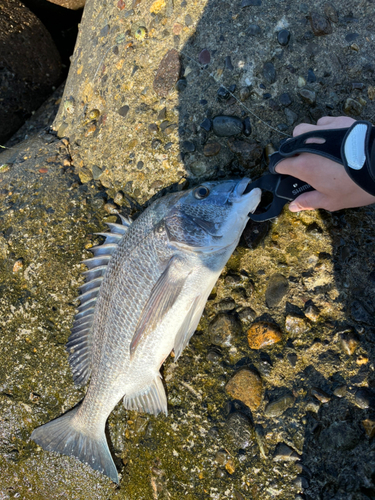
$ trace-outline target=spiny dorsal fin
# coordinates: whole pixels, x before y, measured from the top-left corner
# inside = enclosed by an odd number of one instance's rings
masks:
[[[106,242],[102,245],[94,247],[90,250],[95,256],[82,262],[90,269],[83,273],[86,279],[86,283],[80,287],[80,304],[66,347],[69,354],[69,361],[73,374],[74,382],[78,385],[83,385],[87,383],[91,373],[92,347],[92,327],[94,320],[94,312],[97,299],[106,269],[112,255],[116,251],[118,243],[120,242],[130,225],[130,221],[118,213],[124,225],[108,223],[112,232],[108,233],[98,233],[106,238]]]

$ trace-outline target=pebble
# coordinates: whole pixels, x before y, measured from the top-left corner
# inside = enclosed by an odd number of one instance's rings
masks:
[[[261,222],[257,222],[250,220],[247,224],[243,233],[243,234],[247,247],[253,249],[257,248],[264,239],[269,232],[270,223],[269,221]]]
[[[308,301],[305,305],[304,313],[307,318],[312,321],[315,322],[319,319],[320,311],[312,302],[313,301]]]
[[[242,0],[241,4],[241,8],[243,8],[251,6],[261,6],[262,4],[261,0]]]
[[[290,314],[286,316],[285,325],[285,327],[286,331],[295,335],[297,335],[305,332],[309,330],[309,325],[306,320],[306,319],[300,316]]]
[[[243,102],[247,100],[250,96],[251,92],[251,87],[247,86],[240,88],[240,98],[241,102]]]
[[[311,400],[306,402],[305,411],[307,412],[318,413],[320,409],[320,403],[319,403],[316,401],[311,401]]]
[[[268,285],[265,294],[266,303],[269,308],[276,307],[280,302],[287,293],[289,288],[289,284],[287,279],[281,274],[273,274],[269,279]]]
[[[214,319],[209,326],[210,338],[212,343],[221,347],[230,347],[232,344],[232,340],[233,336],[239,333],[241,329],[241,326],[238,322],[233,316],[226,314],[218,314]]]
[[[230,95],[229,91],[224,87],[222,85],[217,91],[217,98],[218,102],[224,102],[229,99]]]
[[[298,115],[295,112],[288,108],[287,107],[284,111],[288,125],[293,125],[296,121],[298,119]]]
[[[331,397],[324,391],[318,388],[312,388],[311,390],[311,394],[322,403],[326,403],[330,401],[331,399]]]
[[[252,131],[252,128],[251,124],[250,119],[251,118],[247,117],[243,120],[243,132],[246,137],[250,136]]]
[[[309,483],[307,479],[303,476],[300,476],[300,475],[296,477],[293,482],[294,485],[297,489],[302,490],[306,489],[309,487]]]
[[[302,77],[300,76],[298,77],[297,86],[300,88],[304,87],[306,84],[306,80]]]
[[[332,22],[337,23],[338,21],[338,15],[336,10],[334,7],[331,3],[327,2],[324,6],[324,13],[328,19]]]
[[[344,397],[347,393],[347,386],[345,385],[344,385],[337,387],[333,392],[333,393],[336,397],[340,398]]]
[[[250,24],[246,31],[247,34],[251,36],[256,36],[261,34],[261,29],[259,25],[255,24]]]
[[[187,152],[194,152],[196,149],[196,147],[194,143],[190,141],[183,141],[182,144],[182,149]]]
[[[238,314],[238,315],[240,319],[243,323],[247,324],[251,322],[256,318],[257,314],[253,309],[249,307],[245,307],[245,308],[241,310]]]
[[[282,340],[282,335],[280,330],[277,325],[271,323],[265,322],[259,322],[253,324],[248,331],[247,334],[248,343],[250,348],[258,350],[262,348],[273,344],[278,342]]]
[[[292,104],[292,101],[290,96],[289,93],[282,93],[279,99],[281,105],[287,107],[291,104]]]
[[[268,417],[278,417],[282,415],[286,410],[293,406],[295,400],[294,396],[290,395],[286,395],[274,401],[267,404],[265,410],[265,415]]]
[[[263,75],[267,82],[271,84],[273,84],[276,80],[276,70],[272,62],[266,62],[263,67]]]
[[[355,402],[357,406],[363,409],[369,409],[367,408],[375,409],[375,393],[373,392],[369,389],[365,387],[361,387],[363,388],[358,389],[355,394]]]
[[[309,68],[308,70],[307,79],[307,83],[312,83],[316,82],[316,76],[312,68]]]
[[[294,462],[299,461],[301,457],[300,456],[297,452],[290,447],[283,443],[279,443],[276,448],[275,451],[273,459],[275,461],[279,461]]]
[[[148,131],[153,134],[157,133],[159,129],[158,125],[154,123],[153,123],[148,126]]]
[[[258,374],[253,371],[243,369],[236,373],[227,384],[225,388],[229,395],[233,398],[241,401],[252,410],[256,410],[260,405],[262,400],[263,390],[262,382]]]
[[[17,262],[14,263],[12,272],[15,273],[17,273],[23,269],[23,259],[21,258],[19,259],[15,261]]]
[[[207,49],[203,49],[200,53],[198,57],[198,60],[200,64],[204,65],[209,64],[211,59],[211,55],[209,51]]]
[[[360,35],[357,33],[350,33],[345,36],[345,40],[349,43],[355,42],[353,41],[356,40]]]
[[[226,423],[228,433],[234,442],[236,447],[240,449],[246,449],[252,444],[253,440],[253,431],[251,423],[249,418],[240,412],[237,412],[230,415]]]
[[[225,465],[225,464],[228,460],[230,457],[227,451],[222,449],[220,451],[219,449],[215,455],[215,461],[220,465]]]
[[[293,353],[289,353],[287,356],[287,358],[290,364],[293,368],[296,366],[297,362],[297,354]]]
[[[277,39],[278,43],[282,46],[287,46],[290,40],[290,33],[288,30],[284,29],[283,29],[279,31],[277,35]]]
[[[212,128],[212,121],[209,119],[207,118],[206,117],[200,125],[200,127],[204,129],[205,131],[209,132]]]
[[[192,26],[193,25],[193,21],[191,16],[188,13],[185,17],[185,26],[188,27]]]
[[[175,86],[175,87],[178,92],[182,92],[186,89],[187,85],[187,80],[184,78],[182,78],[178,80]]]
[[[330,22],[328,18],[318,13],[311,13],[309,18],[312,31],[315,36],[321,36],[329,34],[333,33],[332,32],[332,28]]]
[[[316,102],[316,92],[303,88],[305,89],[301,89],[299,93],[303,100],[309,104],[310,105],[314,105]]]
[[[362,421],[362,424],[368,437],[371,439],[372,438],[375,436],[375,421],[368,419]]]
[[[353,354],[359,345],[359,341],[356,335],[352,332],[346,332],[341,335],[340,338],[341,347],[346,354],[351,355]]]
[[[261,158],[263,151],[260,145],[254,142],[250,142],[242,140],[229,139],[228,144],[231,151],[239,155],[248,162],[253,161],[255,162]]]
[[[219,143],[215,142],[210,142],[205,145],[203,149],[203,154],[207,157],[215,156],[218,155],[221,149],[221,145]]]
[[[344,112],[349,115],[359,116],[362,113],[363,107],[359,102],[351,98],[348,98],[345,103],[344,108]]]
[[[230,56],[226,56],[225,61],[225,68],[231,71],[235,68],[234,67],[231,61],[231,57]]]
[[[213,118],[213,130],[214,134],[220,137],[230,137],[242,133],[243,129],[243,122],[239,118],[232,116],[228,116],[220,115]]]
[[[170,49],[164,56],[159,66],[155,77],[153,83],[153,88],[157,95],[161,97],[166,97],[169,91],[176,83],[178,81],[181,69],[179,52],[175,49]]]
[[[268,452],[267,446],[265,442],[264,430],[262,426],[260,425],[256,425],[255,430],[255,437],[259,447],[260,453],[262,457],[263,458],[267,458]]]

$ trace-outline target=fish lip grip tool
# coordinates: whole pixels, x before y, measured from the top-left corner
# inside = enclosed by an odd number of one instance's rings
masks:
[[[318,130],[306,133],[284,141],[277,152],[270,155],[269,170],[272,174],[266,174],[247,186],[246,193],[256,187],[273,194],[273,200],[265,209],[263,213],[248,214],[251,219],[258,222],[268,220],[279,215],[284,205],[289,201],[293,200],[303,193],[315,189],[310,185],[291,176],[279,174],[275,171],[276,166],[284,159],[302,153],[310,153],[322,156],[343,165],[350,178],[365,191],[375,196],[375,129],[369,121],[357,121],[349,128]],[[314,142],[307,142],[308,139],[318,139],[320,143]]]

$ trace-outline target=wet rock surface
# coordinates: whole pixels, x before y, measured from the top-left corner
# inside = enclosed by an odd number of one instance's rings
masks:
[[[323,212],[292,214],[285,211],[264,230],[250,225],[244,238],[232,256],[209,299],[197,332],[176,364],[170,356],[162,371],[167,386],[169,415],[156,417],[125,411],[120,403],[108,419],[107,433],[121,478],[119,487],[76,460],[43,451],[28,439],[32,430],[79,403],[85,390],[74,387],[64,346],[69,335],[82,279],[82,258],[90,257],[87,249],[100,241],[94,233],[104,229],[104,220],[115,222],[114,207],[129,215],[141,211],[150,198],[197,183],[206,178],[259,175],[267,169],[262,153],[245,158],[244,148],[255,145],[262,151],[270,143],[275,149],[283,135],[267,127],[263,121],[288,134],[301,121],[315,122],[321,115],[360,112],[360,119],[371,119],[374,113],[373,64],[371,45],[373,4],[354,1],[349,7],[317,1],[312,8],[306,3],[285,4],[268,0],[225,2],[87,2],[69,77],[54,126],[61,139],[36,132],[50,122],[53,106],[48,107],[48,118],[38,117],[38,124],[29,123],[0,158],[1,275],[0,398],[0,491],[3,498],[144,499],[249,499],[366,500],[374,496],[374,338],[375,248],[374,206],[331,214]],[[283,340],[258,350],[248,347],[247,332],[253,322],[279,324]],[[180,73],[174,68],[165,97],[154,92],[153,83],[163,58],[173,47],[179,54]],[[215,136],[211,123],[216,116],[236,117],[242,125],[249,116],[252,136]],[[266,62],[273,65],[277,79],[271,84],[263,73]],[[237,85],[228,99],[218,100],[218,89]],[[283,28],[291,33],[288,45],[280,45],[277,35]],[[226,389],[243,372],[245,378],[230,395]],[[208,151],[216,154],[204,155],[205,146],[212,143],[221,145]],[[14,143],[32,131],[27,142],[15,147]],[[175,85],[183,77],[187,82],[183,91]],[[344,38],[350,33],[359,33],[353,43]],[[253,35],[245,35],[250,25],[258,25]],[[249,403],[249,395],[256,393],[256,404]]]

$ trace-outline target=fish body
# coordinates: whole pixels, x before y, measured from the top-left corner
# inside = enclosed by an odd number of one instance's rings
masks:
[[[104,432],[107,418],[121,397],[126,408],[157,414],[161,412],[167,413],[167,400],[159,369],[173,349],[177,359],[197,327],[212,288],[233,251],[248,220],[248,216],[258,205],[261,193],[259,189],[243,194],[250,180],[249,179],[209,182],[188,191],[168,195],[154,202],[131,224],[122,218],[124,225],[110,224],[111,233],[104,233],[106,240],[104,245],[94,248],[94,258],[87,260],[86,283],[82,288],[81,303],[67,346],[74,379],[79,386],[90,382],[86,396],[78,406],[61,417],[34,430],[30,437],[45,449],[73,456],[118,482],[118,474],[109,451]]]

